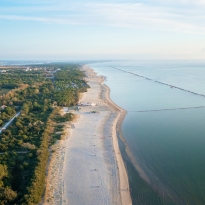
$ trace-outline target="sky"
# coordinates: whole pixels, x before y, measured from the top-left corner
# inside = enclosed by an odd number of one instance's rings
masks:
[[[205,59],[205,0],[111,0],[107,1],[91,0],[29,0],[0,0],[0,60],[92,60],[115,59]]]

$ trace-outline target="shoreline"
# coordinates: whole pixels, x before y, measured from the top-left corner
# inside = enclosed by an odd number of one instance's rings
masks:
[[[125,152],[131,164],[132,164],[139,175],[147,184],[151,185],[151,182],[145,171],[142,168],[138,161],[133,155],[129,147],[128,146],[126,141],[123,135],[121,127],[124,119],[125,119],[127,112],[127,111],[119,106],[114,102],[111,100],[110,95],[110,89],[107,85],[103,84],[103,86],[108,90],[107,96],[108,94],[107,98],[109,102],[109,105],[114,107],[119,111],[117,112],[121,112],[121,114],[117,123],[116,124],[116,133],[120,134],[119,135],[117,138],[119,137],[122,142],[125,149]],[[122,156],[121,157],[124,163],[125,165],[125,163]],[[127,180],[128,178],[128,174],[126,170],[127,176]],[[129,184],[129,179],[128,182]]]
[[[110,89],[107,85],[103,84],[101,85],[106,89],[106,93],[105,98],[108,102],[109,106],[111,106],[115,108],[117,110],[118,114],[113,124],[113,144],[115,152],[115,154],[119,169],[119,173],[120,189],[121,190],[120,193],[122,201],[122,204],[132,204],[131,202],[131,196],[129,196],[130,198],[128,201],[127,199],[126,192],[124,192],[124,187],[128,186],[128,190],[130,190],[129,184],[128,175],[123,158],[120,150],[119,145],[117,134],[118,132],[122,136],[121,126],[125,117],[126,117],[127,111],[122,108],[115,103],[114,103],[110,97]]]
[[[128,176],[120,150],[118,142],[117,132],[127,112],[121,108],[110,99],[110,91],[109,87],[103,84],[104,80],[103,76],[98,76],[93,70],[87,66],[83,66],[82,68],[88,76],[86,79],[90,87],[87,92],[82,95],[81,102],[92,102],[96,103],[96,106],[82,107],[77,111],[71,111],[80,117],[74,122],[69,122],[66,129],[67,133],[64,140],[60,140],[57,144],[57,151],[52,154],[51,159],[52,163],[50,163],[48,170],[47,182],[44,201],[44,204],[65,204],[83,204],[87,205],[94,204],[108,204],[131,205],[132,203],[129,186]],[[67,108],[64,108],[64,113],[68,112]]]

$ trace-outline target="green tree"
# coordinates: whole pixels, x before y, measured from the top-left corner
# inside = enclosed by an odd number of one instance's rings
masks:
[[[6,204],[4,205],[9,204],[14,200],[15,200],[16,196],[17,198],[17,193],[8,187],[5,188],[0,190],[0,200],[1,204]]]
[[[0,164],[0,187],[2,187],[4,185],[2,180],[3,178],[8,176],[7,166],[5,165]]]
[[[27,113],[28,115],[29,109],[29,105],[26,103],[24,103],[22,109],[26,115]]]

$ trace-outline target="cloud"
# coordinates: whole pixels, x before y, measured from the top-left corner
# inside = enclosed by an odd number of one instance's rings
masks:
[[[193,0],[195,1],[191,0],[150,0],[146,1],[148,3],[152,3],[164,5],[174,6],[178,5],[183,6],[198,6],[205,5],[205,0]]]
[[[182,11],[182,10],[163,7],[148,6],[144,4],[138,3],[123,3],[121,4],[94,4],[85,6],[84,8],[87,9],[88,13],[96,17],[94,21],[100,20],[99,24],[100,23],[106,23],[107,25],[116,26],[130,27],[137,28],[151,28],[171,30],[176,30],[186,32],[200,32],[204,33],[205,31],[204,26],[205,28],[205,15],[203,12],[201,15],[191,10]],[[203,22],[203,26],[202,27],[201,22]]]
[[[62,24],[76,24],[76,22],[75,21],[63,18],[51,18],[35,17],[24,16],[12,15],[0,15],[0,19],[7,20],[24,21],[33,21],[45,23],[49,23]]]
[[[35,21],[44,23],[63,24],[72,24],[95,25],[118,27],[141,28],[152,29],[169,30],[183,32],[200,33],[205,34],[205,16],[203,7],[196,10],[194,10],[190,7],[183,8],[179,7],[167,6],[168,3],[173,5],[178,2],[178,4],[182,5],[186,4],[190,6],[193,1],[189,0],[182,0],[178,1],[174,0],[167,0],[160,5],[154,5],[149,1],[145,3],[86,3],[82,2],[74,3],[69,3],[66,1],[56,2],[58,1],[51,1],[54,3],[45,6],[41,5],[31,6],[12,8],[9,11],[4,8],[0,8],[1,12],[0,19],[22,21]],[[195,0],[195,5],[205,4],[205,0]],[[12,15],[8,12],[12,10]],[[159,4],[161,0],[158,1]]]

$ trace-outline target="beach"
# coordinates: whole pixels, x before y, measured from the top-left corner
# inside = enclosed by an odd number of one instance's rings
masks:
[[[66,124],[66,137],[58,142],[53,149],[55,150],[51,158],[47,176],[47,181],[44,204],[68,204],[101,205],[106,204],[127,205],[132,204],[131,200],[127,173],[122,158],[118,145],[117,132],[117,128],[121,123],[126,113],[126,111],[119,107],[111,101],[109,95],[110,91],[108,87],[103,84],[104,80],[103,76],[97,76],[92,69],[87,66],[83,66],[82,70],[84,70],[87,76],[85,80],[87,81],[90,87],[87,92],[83,94],[80,103],[87,106],[79,106],[76,110],[71,110],[67,108],[62,109],[64,113],[71,112],[77,116],[76,121]]]

